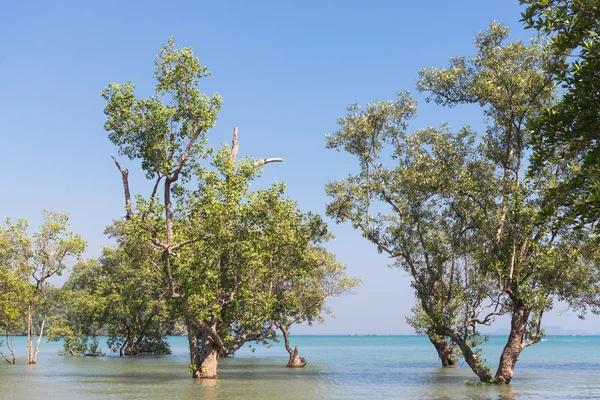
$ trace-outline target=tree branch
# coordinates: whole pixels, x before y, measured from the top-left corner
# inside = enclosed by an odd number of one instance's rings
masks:
[[[114,156],[111,156],[120,172],[122,176],[122,180],[123,184],[125,200],[126,214],[126,219],[130,219],[132,215],[131,207],[130,192],[128,180],[128,169],[122,169],[120,165]]]
[[[238,128],[234,126],[232,142],[231,157],[231,163],[235,165],[237,158],[239,149],[238,132]]]
[[[183,246],[203,240],[205,240],[209,239],[213,237],[212,235],[205,235],[200,237],[184,241],[185,242],[181,242],[175,245],[170,248],[171,251]]]
[[[258,160],[257,159],[256,166],[262,166],[269,163],[276,162],[284,162],[284,159],[282,158],[266,158]]]

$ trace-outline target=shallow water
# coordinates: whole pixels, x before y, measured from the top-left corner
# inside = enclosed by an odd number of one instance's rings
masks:
[[[565,336],[552,336],[521,353],[512,385],[476,387],[464,385],[465,380],[477,381],[466,365],[453,369],[439,369],[434,349],[425,337],[404,336],[351,337],[345,336],[293,336],[292,343],[298,345],[301,353],[310,363],[301,370],[283,368],[288,356],[280,343],[268,349],[258,345],[255,352],[245,347],[235,357],[219,361],[219,380],[193,381],[188,373],[187,339],[183,337],[170,337],[173,355],[165,356],[64,358],[56,355],[59,347],[58,343],[42,343],[37,366],[24,365],[26,337],[13,338],[18,358],[16,367],[0,363],[0,399],[153,399],[176,398],[227,399],[492,399],[600,399],[600,336],[569,337]],[[491,337],[484,349],[484,356],[494,364],[500,353],[506,337]]]

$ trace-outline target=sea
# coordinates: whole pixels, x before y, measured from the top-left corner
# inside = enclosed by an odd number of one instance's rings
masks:
[[[291,336],[291,343],[297,345],[301,355],[309,361],[304,369],[286,369],[287,355],[282,343],[274,343],[269,348],[261,344],[243,347],[234,357],[220,360],[218,380],[194,380],[189,373],[189,358],[186,337],[169,337],[173,354],[165,356],[120,357],[109,354],[103,357],[61,357],[57,355],[61,343],[42,341],[37,365],[26,366],[26,337],[13,337],[17,358],[17,365],[0,364],[0,399],[208,399],[262,399],[489,399],[600,399],[600,336],[548,336],[541,342],[524,350],[518,361],[512,383],[508,385],[470,385],[465,382],[477,382],[477,378],[464,363],[453,369],[440,369],[435,350],[424,336]],[[494,369],[505,341],[506,336],[492,336],[483,347],[483,355]]]

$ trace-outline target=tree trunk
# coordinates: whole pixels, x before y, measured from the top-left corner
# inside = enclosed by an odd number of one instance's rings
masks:
[[[289,334],[285,325],[281,323],[275,323],[281,331],[284,337],[284,341],[285,347],[290,357],[286,367],[291,368],[302,368],[308,363],[304,358],[299,356],[297,345],[295,345],[292,351],[289,341]]]
[[[126,340],[126,346],[124,350],[124,355],[129,356],[135,355],[137,354],[137,350],[136,352],[134,344],[134,339],[132,336],[128,336]]]
[[[188,333],[188,337],[190,352],[190,359],[193,371],[193,377],[199,379],[215,379],[217,375],[218,358],[221,351],[211,338],[209,332],[198,330],[194,324],[186,320],[186,322]],[[199,337],[201,338],[201,343],[197,342]]]
[[[8,332],[6,329],[5,334],[6,345],[10,353],[10,355],[4,355],[4,354],[0,352],[0,359],[4,358],[9,364],[14,365],[16,364],[16,360],[15,355],[14,348],[12,343],[12,339],[9,339]],[[11,359],[8,358],[10,357]]]
[[[42,323],[39,336],[36,344],[35,351],[33,357],[32,364],[36,364],[37,362],[37,358],[39,350],[40,343],[42,338],[45,324],[45,317],[42,322]]]
[[[126,347],[127,343],[127,341],[124,341],[119,350],[119,355],[121,358],[124,354],[124,348]]]
[[[454,368],[458,365],[456,363],[456,358],[453,352],[450,348],[447,342],[443,336],[430,333],[428,336],[430,341],[435,348],[437,352],[443,368]]]
[[[27,344],[28,354],[28,365],[34,363],[33,360],[33,325],[32,321],[33,305],[30,301],[28,309],[28,318],[27,322],[28,326],[28,340]]]
[[[511,321],[511,330],[507,342],[501,355],[499,365],[495,377],[498,384],[509,384],[514,374],[514,368],[521,352],[526,346],[524,342],[527,329],[527,322],[531,313],[531,309],[523,304],[520,300],[514,305]]]
[[[492,382],[492,376],[491,372],[479,359],[478,355],[473,352],[471,348],[462,337],[451,331],[447,331],[444,335],[451,338],[459,347],[466,362],[475,374],[477,375],[481,382],[487,383]]]

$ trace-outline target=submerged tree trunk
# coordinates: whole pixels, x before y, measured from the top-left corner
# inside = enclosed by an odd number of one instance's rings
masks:
[[[14,348],[12,343],[12,339],[9,339],[8,333],[7,329],[5,333],[6,345],[10,353],[10,355],[5,355],[2,353],[0,353],[0,359],[3,358],[10,364],[15,366],[16,362]]]
[[[42,323],[39,336],[37,341],[33,357],[32,362],[32,364],[36,364],[37,362],[37,358],[39,350],[40,343],[42,338],[45,324],[45,317],[42,322]]]
[[[30,301],[28,309],[28,318],[27,322],[28,326],[28,343],[27,341],[28,364],[33,364],[33,319],[32,315],[33,311],[33,305]]]
[[[492,382],[492,374],[488,367],[487,367],[482,363],[477,354],[475,354],[467,342],[459,335],[452,331],[448,331],[444,334],[451,338],[453,342],[458,345],[466,362],[475,374],[477,375],[481,382],[487,383]]]
[[[217,376],[217,372],[218,360],[221,350],[211,338],[209,332],[197,329],[191,322],[187,321],[186,322],[188,333],[188,337],[190,352],[190,361],[192,366],[194,378],[203,379],[215,379]]]
[[[430,341],[435,348],[437,352],[443,368],[454,368],[457,366],[456,362],[456,358],[445,337],[431,333],[428,336]]]
[[[514,368],[521,352],[527,345],[525,343],[525,337],[527,330],[527,324],[531,311],[529,307],[525,306],[522,302],[518,302],[514,307],[511,319],[511,330],[507,342],[501,355],[499,365],[495,377],[498,384],[509,384],[514,374]]]
[[[286,327],[283,323],[278,323],[276,324],[281,331],[284,337],[284,341],[285,347],[289,355],[289,360],[286,367],[291,368],[302,368],[308,363],[304,358],[299,356],[297,345],[295,345],[293,351],[289,343],[289,334]]]
[[[119,355],[121,358],[124,354],[124,350],[127,344],[127,341],[124,341],[119,350]]]
[[[126,339],[124,351],[124,355],[128,356],[137,355],[137,352],[134,344],[134,340],[133,336],[130,336]]]

